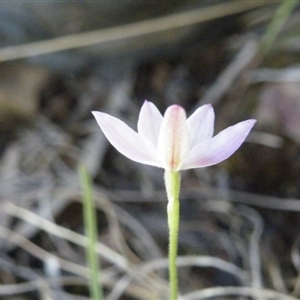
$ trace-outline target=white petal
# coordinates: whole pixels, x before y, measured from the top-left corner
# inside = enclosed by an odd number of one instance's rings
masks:
[[[221,162],[226,159],[230,156],[239,148],[246,138],[248,134],[254,125],[257,120],[248,120],[239,123],[226,129],[222,131],[217,135],[211,139],[203,141],[196,146],[192,150],[189,157],[185,162],[181,169],[187,169],[203,167],[210,166]]]
[[[97,122],[101,128],[103,132],[111,144],[121,153],[130,159],[137,162],[158,167],[162,167],[162,164],[158,162],[157,157],[157,152],[154,146],[146,139],[133,130],[122,121],[105,113],[93,111],[95,112],[92,112],[95,117]]]
[[[170,171],[179,171],[183,163],[189,154],[189,135],[188,128],[186,122],[186,115],[185,111],[181,106],[177,105],[172,105],[167,109],[162,123],[159,137],[158,141],[158,145],[157,149],[159,158],[163,161],[165,170]]]
[[[208,139],[212,138],[214,129],[214,112],[213,107],[209,104],[202,106],[195,111],[187,120],[188,128],[189,126],[190,137],[191,149],[198,144],[198,143]]]
[[[154,146],[157,147],[157,143],[160,129],[163,119],[163,117],[155,105],[151,102],[145,101],[142,107],[139,115],[139,119],[137,125],[139,134],[151,141]]]

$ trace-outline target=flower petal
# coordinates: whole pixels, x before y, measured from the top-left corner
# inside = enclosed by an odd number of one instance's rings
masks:
[[[189,128],[190,136],[191,150],[195,146],[200,142],[204,141],[204,140],[212,138],[214,129],[214,112],[213,107],[209,104],[200,107],[187,119],[187,123]]]
[[[98,124],[101,128],[104,134],[112,145],[121,153],[130,159],[137,162],[158,167],[162,167],[162,164],[158,161],[157,156],[157,152],[155,148],[152,143],[136,132],[120,120],[105,113],[94,111],[93,114]]]
[[[145,101],[141,109],[137,125],[139,134],[151,141],[154,146],[157,147],[158,138],[160,129],[163,119],[163,117],[155,105],[151,102]]]
[[[195,168],[204,167],[216,164],[226,159],[230,156],[239,148],[246,138],[248,134],[254,125],[257,120],[246,120],[228,128],[222,131],[212,139],[206,140],[200,143],[191,150],[189,158],[185,162],[181,169],[188,169]]]
[[[189,134],[187,125],[186,120],[186,115],[185,111],[181,106],[177,105],[172,105],[166,110],[163,121],[161,126],[157,149],[158,155],[161,159],[164,165],[165,170],[170,171],[179,171],[184,161],[188,156],[189,152]]]

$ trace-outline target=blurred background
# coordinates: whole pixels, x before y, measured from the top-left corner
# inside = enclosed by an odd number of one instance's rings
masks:
[[[145,99],[154,102],[162,114],[169,105],[176,103],[184,107],[189,115],[199,106],[211,102],[216,112],[215,133],[244,119],[256,118],[258,122],[245,143],[230,159],[216,166],[182,172],[181,219],[179,242],[179,288],[183,299],[300,299],[300,241],[298,232],[300,217],[300,79],[299,6],[294,8],[276,39],[270,41],[270,29],[280,23],[280,17],[272,21],[282,1],[183,1],[0,1],[0,286],[0,299],[89,299],[88,280],[83,238],[82,195],[77,169],[79,164],[84,164],[92,176],[98,218],[99,250],[105,299],[168,299],[168,281],[166,263],[168,240],[163,170],[135,163],[118,153],[107,141],[91,114],[92,109],[102,111],[120,118],[135,129],[139,111]]]

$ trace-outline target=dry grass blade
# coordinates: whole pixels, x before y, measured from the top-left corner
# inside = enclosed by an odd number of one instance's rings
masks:
[[[179,256],[177,260],[177,265],[180,267],[196,267],[194,266],[201,267],[213,267],[236,276],[243,284],[249,281],[248,275],[245,271],[234,265],[221,259],[215,257],[205,256],[185,256],[181,257]],[[167,259],[158,259],[145,264],[142,269],[144,272],[148,272],[154,269],[166,268],[168,267],[168,263]]]
[[[244,206],[239,208],[239,211],[243,216],[251,221],[253,225],[253,229],[251,235],[250,234],[249,250],[250,264],[252,276],[252,287],[256,287],[259,288],[263,286],[263,282],[261,272],[261,260],[259,248],[261,238],[263,231],[263,222],[261,217],[254,209]]]
[[[54,255],[37,246],[29,240],[22,236],[4,227],[0,227],[0,234],[1,238],[8,240],[13,243],[24,249],[31,254],[45,262],[50,258],[54,256]],[[55,257],[59,262],[60,267],[64,270],[83,277],[88,278],[88,269],[85,267],[66,260],[60,258],[56,256]]]
[[[242,48],[235,58],[219,76],[216,80],[214,84],[212,84],[208,90],[203,96],[199,102],[196,106],[198,106],[210,103],[216,105],[224,94],[230,90],[234,86],[235,82],[239,76],[241,76],[242,72],[249,66],[255,57],[257,53],[258,47],[258,43],[254,40],[248,40]]]
[[[157,298],[157,293],[164,292],[166,286],[161,284],[158,278],[155,277],[151,278],[146,278],[143,273],[139,271],[140,267],[134,270],[128,265],[129,263],[126,259],[118,253],[112,250],[102,243],[98,243],[97,248],[98,253],[106,260],[113,264],[113,266],[120,270],[124,271],[138,282],[129,286],[125,286],[127,294],[137,297],[139,299]],[[87,241],[86,237],[51,222],[25,209],[8,202],[6,202],[4,206],[5,212],[10,215],[32,224],[44,231],[64,239],[80,246],[85,247],[87,246]],[[115,272],[110,275],[103,272],[103,279],[105,279],[104,284],[113,288],[118,280],[114,278]],[[74,271],[72,263],[66,264],[64,261],[65,267],[70,268]],[[151,286],[159,286],[159,290],[153,290]],[[32,250],[37,254],[36,253],[36,249]],[[41,253],[38,254],[40,257]]]
[[[8,202],[6,202],[4,206],[4,210],[10,215],[21,219],[29,223],[33,224],[39,228],[49,233],[67,240],[72,242],[83,247],[87,247],[87,238],[84,236],[65,228],[55,224],[29,211],[25,209]],[[98,243],[97,248],[98,253],[103,256],[103,258],[114,264],[116,266],[123,270],[128,269],[127,262],[121,255],[101,243]]]
[[[231,1],[233,2],[224,3],[180,13],[154,19],[121,26],[84,33],[76,34],[44,41],[36,42],[18,46],[13,46],[0,49],[0,60],[1,62],[55,52],[111,42],[160,32],[184,27],[238,13],[262,6],[271,5],[267,2],[249,1]]]
[[[276,300],[297,300],[297,298],[280,293],[272,290],[264,289],[258,289],[246,287],[212,287],[214,288],[209,288],[198,291],[184,295],[184,299],[190,300],[205,299],[220,297],[220,299],[224,299],[224,297],[229,296],[237,296],[256,297],[269,299]]]
[[[230,192],[232,196],[229,201],[260,207],[262,207],[275,210],[290,211],[300,211],[300,201],[299,199],[295,199],[281,198],[262,195],[243,192],[231,190]]]
[[[41,279],[39,280],[37,280],[24,283],[16,284],[11,284],[1,285],[0,288],[0,295],[14,295],[23,293],[35,290],[40,290],[42,291],[45,285],[45,281]]]

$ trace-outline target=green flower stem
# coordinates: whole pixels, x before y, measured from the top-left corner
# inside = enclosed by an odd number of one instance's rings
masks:
[[[86,254],[88,265],[90,272],[90,294],[92,299],[96,300],[100,300],[104,299],[103,296],[102,287],[99,278],[100,273],[99,260],[98,255],[95,250],[97,242],[98,233],[97,228],[97,223],[96,212],[93,198],[92,187],[92,181],[85,167],[79,166],[79,172],[80,178],[83,191],[83,198],[84,222],[85,234],[88,239],[88,244],[86,250]]]
[[[179,201],[180,185],[180,176],[179,172],[165,171],[165,184],[167,193],[168,201],[167,212],[168,216],[169,236],[169,270],[170,292],[170,300],[177,300],[178,296],[178,286],[177,263],[178,237],[179,225],[180,205]]]

